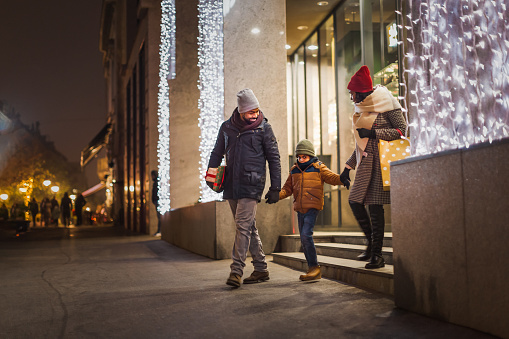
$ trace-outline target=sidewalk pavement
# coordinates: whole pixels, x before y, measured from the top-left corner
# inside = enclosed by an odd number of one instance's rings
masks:
[[[270,281],[258,284],[244,285],[236,289],[225,285],[229,272],[230,260],[212,260],[186,251],[148,235],[130,235],[113,227],[84,227],[70,228],[36,229],[19,236],[0,240],[0,338],[282,338],[493,338],[488,335],[466,328],[435,320],[396,308],[390,298],[327,279],[313,282],[300,282],[298,278],[301,272],[272,263],[272,256],[267,256],[269,263]],[[248,261],[244,277],[250,276],[252,264]]]

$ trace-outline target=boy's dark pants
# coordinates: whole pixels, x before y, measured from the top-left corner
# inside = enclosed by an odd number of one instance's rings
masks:
[[[318,266],[317,255],[316,250],[313,239],[313,231],[316,221],[319,210],[315,209],[310,209],[305,213],[297,212],[298,216],[298,223],[301,242],[304,253],[309,267]]]

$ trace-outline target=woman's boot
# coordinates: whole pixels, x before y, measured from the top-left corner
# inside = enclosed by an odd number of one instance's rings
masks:
[[[385,262],[382,256],[382,251],[384,232],[385,222],[383,205],[370,205],[368,206],[370,214],[372,229],[372,252],[370,260],[366,265],[365,268],[369,269],[380,268],[385,266]]]
[[[367,241],[367,246],[366,250],[357,257],[357,260],[365,261],[371,259],[372,247],[372,233],[370,219],[366,210],[365,206],[362,204],[349,201],[352,211],[358,223],[366,237]]]

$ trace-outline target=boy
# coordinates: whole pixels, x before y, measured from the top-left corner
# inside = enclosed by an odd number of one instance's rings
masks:
[[[300,237],[303,249],[309,268],[306,275],[300,275],[300,280],[305,281],[321,279],[321,271],[317,261],[317,255],[312,235],[318,212],[323,209],[324,199],[324,193],[323,188],[324,182],[333,185],[337,185],[342,184],[339,175],[333,172],[324,165],[315,155],[314,147],[309,140],[303,139],[297,144],[296,149],[297,163],[291,168],[289,176],[279,195],[279,199],[283,199],[293,194],[294,198],[294,209],[298,215],[298,222]]]

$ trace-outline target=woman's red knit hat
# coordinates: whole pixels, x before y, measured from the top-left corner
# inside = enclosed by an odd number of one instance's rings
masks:
[[[363,93],[373,91],[373,85],[368,66],[363,65],[352,77],[347,87],[351,91],[359,93]]]

